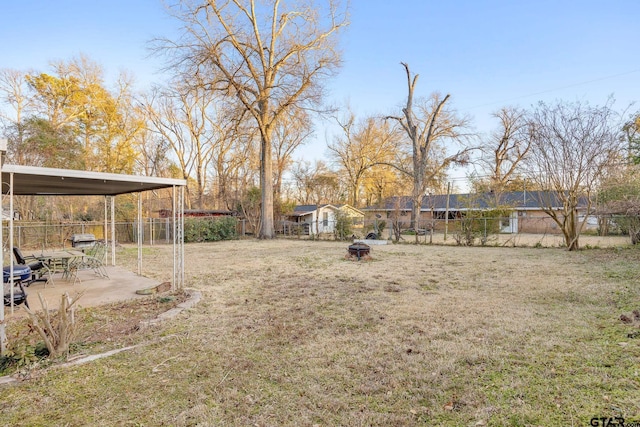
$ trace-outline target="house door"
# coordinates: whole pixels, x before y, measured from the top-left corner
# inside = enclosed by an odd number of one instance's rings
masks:
[[[500,229],[501,233],[518,233],[518,220],[516,212],[512,212],[510,217],[501,219],[500,224]]]

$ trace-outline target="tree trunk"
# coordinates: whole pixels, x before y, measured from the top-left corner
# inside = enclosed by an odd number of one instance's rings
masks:
[[[358,207],[357,203],[358,185],[357,183],[354,183],[352,191],[352,206],[356,208]]]
[[[419,219],[421,208],[421,204],[422,198],[420,194],[416,195],[414,190],[411,215],[411,226],[415,233],[415,244],[419,243],[418,230]]]
[[[567,247],[568,251],[579,250],[579,241],[578,243],[579,234],[577,228],[577,220],[575,211],[571,211],[566,220],[568,222],[565,226],[565,240]]]
[[[271,141],[269,136],[264,133],[261,138],[261,150],[260,154],[261,158],[260,165],[261,205],[261,223],[258,238],[263,239],[271,239],[275,238],[275,233],[273,213],[273,177],[271,151]]]

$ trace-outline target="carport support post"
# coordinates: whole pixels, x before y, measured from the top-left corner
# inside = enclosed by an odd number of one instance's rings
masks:
[[[103,232],[105,248],[105,259],[101,261],[103,261],[106,265],[107,259],[107,250],[109,243],[109,241],[107,237],[108,233],[108,209],[107,211],[108,203],[108,196],[104,196],[104,219]]]
[[[137,242],[138,258],[137,262],[138,266],[138,275],[142,275],[142,246],[143,234],[142,229],[143,231],[142,218],[142,193],[138,193],[137,222]]]
[[[10,176],[9,192],[10,196],[10,206],[9,229],[9,273],[10,295],[10,301],[11,313],[13,316],[14,310],[14,265],[12,257],[13,257],[14,229],[13,216],[14,218],[14,201],[13,192],[14,174],[12,171],[9,176]]]
[[[1,171],[4,164],[5,156],[7,148],[7,139],[0,139],[0,242],[3,242],[3,227],[2,222],[3,212],[1,200],[2,196],[4,193],[4,183],[2,179]],[[0,308],[0,355],[6,355],[7,338],[6,335],[4,304]],[[0,259],[4,266],[4,250],[0,246]]]
[[[172,235],[173,241],[172,250],[173,260],[172,281],[171,285],[172,287],[172,291],[176,290],[177,283],[176,282],[177,270],[176,266],[177,254],[177,238],[176,234],[177,230],[177,199],[176,188],[174,185],[172,188]]]
[[[172,199],[173,233],[173,264],[172,287],[173,291],[183,288],[184,284],[184,186],[177,187],[173,185]]]
[[[9,184],[10,209],[9,226],[9,278],[11,309],[12,315],[14,308],[14,295],[13,258],[13,180],[14,176],[12,171],[9,175],[10,179]],[[6,355],[7,342],[4,303],[0,309],[0,355]],[[0,199],[4,191],[4,183],[1,177],[1,173],[4,162],[7,147],[7,143],[6,139],[0,139]],[[1,200],[0,201],[0,242],[3,242],[2,229],[2,222],[3,212]],[[0,246],[0,258],[2,261],[2,265],[4,265],[4,248]]]
[[[181,290],[184,286],[185,282],[185,271],[184,248],[184,208],[185,190],[185,186],[181,186],[179,189],[180,199],[179,203],[180,219],[180,241],[179,239],[180,250],[179,267],[180,265],[179,287]]]
[[[116,248],[115,243],[116,245],[115,237],[116,239],[115,220],[115,196],[110,196],[111,210],[111,265],[114,266],[116,265]]]

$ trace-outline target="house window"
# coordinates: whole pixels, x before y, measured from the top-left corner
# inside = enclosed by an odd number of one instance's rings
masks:
[[[450,220],[454,220],[459,218],[462,216],[459,211],[449,211],[448,214],[448,219]],[[445,211],[437,211],[433,213],[434,218],[437,219],[442,220],[446,219],[447,216]]]
[[[323,227],[328,227],[329,218],[328,217],[328,212],[323,212]]]

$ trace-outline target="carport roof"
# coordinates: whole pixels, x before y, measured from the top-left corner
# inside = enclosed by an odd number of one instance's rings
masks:
[[[9,194],[9,186],[10,174],[13,174],[13,195],[98,195],[113,196],[121,194],[140,192],[153,190],[175,186],[186,186],[186,180],[178,179],[108,173],[107,173],[72,170],[5,164],[2,168],[2,194]]]

